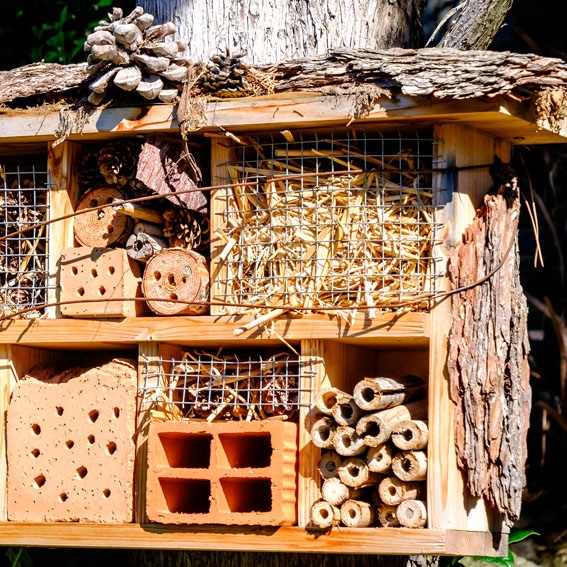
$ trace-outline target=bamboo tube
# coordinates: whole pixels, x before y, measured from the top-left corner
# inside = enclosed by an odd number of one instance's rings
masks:
[[[338,476],[339,469],[342,464],[342,458],[338,454],[333,451],[330,451],[323,453],[318,463],[318,468],[322,478],[326,479]]]
[[[364,443],[363,439],[359,437],[354,428],[347,425],[343,425],[336,428],[333,438],[333,445],[337,453],[342,456],[351,457],[360,455],[366,451],[367,447]]]
[[[418,500],[403,500],[398,506],[396,510],[396,516],[400,524],[401,525],[408,528],[421,528],[425,526],[427,519],[427,509],[424,501]]]
[[[380,444],[369,448],[365,458],[370,471],[378,473],[385,473],[390,470],[394,451],[390,444]]]
[[[411,499],[422,499],[425,495],[425,483],[421,482],[407,482],[401,481],[397,476],[389,476],[382,479],[377,488],[377,490],[380,500],[385,504],[394,506],[398,505],[401,501]]]
[[[348,527],[366,527],[370,526],[375,522],[376,514],[375,509],[368,502],[353,500],[350,499],[343,503],[340,509],[340,515],[342,524]]]
[[[312,441],[317,448],[330,449],[334,447],[334,438],[337,427],[336,423],[329,416],[325,416],[314,423],[310,433]]]
[[[355,400],[351,397],[350,399],[337,403],[333,408],[332,414],[336,422],[340,425],[351,425],[356,423],[360,418],[362,414],[360,408],[356,405]]]
[[[139,232],[129,236],[126,246],[127,255],[133,259],[144,263],[149,261],[156,253],[165,248],[168,248],[168,244],[161,238],[149,235],[143,232]]]
[[[427,418],[427,401],[423,399],[363,416],[358,422],[356,427],[357,433],[364,439],[365,445],[374,446],[384,443],[390,439],[392,431],[400,422],[415,419],[422,419]]]
[[[427,469],[427,457],[424,451],[402,451],[393,457],[391,466],[393,474],[403,481],[421,481],[426,479]]]
[[[425,382],[420,378],[413,375],[407,375],[396,379],[383,377],[365,378],[356,384],[353,391],[353,396],[356,403],[360,408],[366,411],[373,411],[390,408],[419,398],[425,396]]]
[[[338,476],[342,483],[350,487],[356,488],[360,488],[376,484],[378,482],[379,476],[368,469],[366,462],[362,459],[357,457],[349,457],[344,459],[338,469]]]
[[[400,525],[396,512],[397,508],[396,506],[382,504],[377,508],[378,520],[381,526],[386,527],[396,527]]]
[[[332,415],[335,408],[338,404],[347,403],[352,397],[352,396],[336,388],[329,388],[323,390],[317,394],[315,401],[315,407],[322,413],[326,415]]]
[[[349,487],[342,483],[338,477],[334,477],[325,480],[321,487],[321,495],[324,500],[335,506],[339,506],[350,497],[349,494]]]
[[[324,529],[340,523],[340,509],[325,501],[326,500],[319,500],[312,505],[310,511],[310,522],[315,527]]]
[[[159,225],[153,223],[142,221],[136,221],[133,230],[134,235],[140,232],[146,233],[151,236],[163,238],[163,227]]]
[[[407,420],[397,424],[391,435],[391,441],[396,447],[402,450],[418,450],[423,449],[427,446],[428,438],[428,426],[427,422],[420,420]]]

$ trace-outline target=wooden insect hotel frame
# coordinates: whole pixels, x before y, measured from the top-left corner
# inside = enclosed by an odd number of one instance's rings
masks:
[[[478,86],[474,55],[463,62],[473,78],[443,92],[440,85],[425,87],[402,73],[378,86],[395,62],[444,57],[454,66],[454,53],[442,49],[377,55],[344,53],[323,60],[327,75],[303,62],[286,66],[272,93],[229,98],[184,93],[182,102],[151,104],[136,99],[128,105],[55,112],[45,108],[0,110],[1,211],[3,228],[1,282],[0,373],[1,439],[0,544],[21,545],[355,553],[501,556],[507,554],[509,523],[505,514],[485,498],[472,495],[458,458],[448,361],[454,317],[450,260],[494,183],[489,171],[496,158],[508,164],[515,144],[564,143],[562,63],[552,60],[486,55],[497,68],[532,67],[530,78],[502,83],[490,93]],[[195,158],[204,178],[185,184],[201,197],[187,207],[199,213],[171,221],[165,199],[123,198],[116,172],[93,186],[88,169],[127,147],[137,181],[157,159],[142,152],[185,147]],[[82,123],[61,133],[64,119],[81,115]],[[428,441],[407,446],[407,440],[421,437],[425,426]],[[407,496],[387,506],[385,499],[401,492]],[[165,158],[175,165],[179,153]],[[378,439],[382,427],[393,431]],[[378,413],[375,398],[385,399]],[[149,187],[156,171],[143,181]]]

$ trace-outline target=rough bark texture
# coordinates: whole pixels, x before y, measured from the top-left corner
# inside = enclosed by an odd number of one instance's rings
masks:
[[[227,50],[235,53],[247,50],[247,60],[253,64],[273,64],[285,58],[311,56],[325,52],[331,48],[347,46],[352,48],[363,47],[379,49],[393,47],[416,47],[420,46],[421,22],[424,0],[354,0],[347,2],[340,0],[266,0],[241,0],[237,2],[226,0],[211,0],[205,3],[186,0],[144,0],[139,3],[147,12],[154,14],[157,22],[173,21],[178,27],[177,38],[189,41],[186,53],[194,61],[207,61],[213,54]]]
[[[285,60],[271,68],[277,92],[308,90],[330,93],[336,92],[352,93],[353,87],[365,87],[371,93],[377,89],[381,94],[400,93],[413,96],[454,99],[476,98],[513,93],[524,96],[529,93],[539,92],[543,88],[556,90],[548,107],[544,109],[547,114],[561,111],[564,96],[556,96],[567,87],[567,63],[559,59],[543,57],[532,54],[517,54],[508,52],[468,51],[432,48],[415,50],[393,49],[375,51],[364,49],[335,49],[317,57]],[[37,63],[10,71],[0,72],[0,102],[17,106],[19,101],[35,96],[48,100],[47,93],[65,92],[69,101],[79,100],[81,92],[85,93],[85,84],[89,79],[85,71],[86,64],[65,66]]]
[[[464,236],[464,241],[455,251],[450,268],[454,288],[466,286],[490,276],[486,281],[454,296],[453,303],[453,325],[450,333],[448,362],[451,396],[456,405],[455,440],[459,467],[464,471],[468,487],[473,496],[485,498],[493,508],[502,513],[508,525],[512,525],[520,514],[522,490],[525,484],[526,439],[529,422],[531,401],[529,380],[527,322],[527,303],[520,284],[517,236],[518,230],[519,202],[517,197],[512,204],[500,195],[488,195],[479,214]]]
[[[300,565],[304,567],[351,567],[355,565],[359,567],[437,567],[439,558],[421,556],[401,557],[393,556],[322,554],[276,553],[203,552],[134,550],[129,552],[128,567],[195,567],[217,567],[221,565],[225,567],[288,567],[292,565]]]
[[[513,3],[513,0],[466,0],[439,43],[439,47],[451,47],[463,50],[482,50],[487,49],[498,31]]]

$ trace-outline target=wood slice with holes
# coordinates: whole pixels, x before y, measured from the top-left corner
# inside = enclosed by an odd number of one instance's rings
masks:
[[[126,197],[120,190],[112,187],[100,187],[86,192],[81,198],[76,208],[77,214],[86,209],[93,208],[108,204],[110,206],[78,214],[74,219],[74,237],[81,246],[95,247],[107,247],[126,242],[133,229],[133,223],[132,219],[113,210],[111,204],[115,198],[122,200]]]
[[[159,251],[147,263],[142,282],[143,292],[149,306],[152,311],[160,315],[202,315],[208,313],[209,283],[209,271],[205,258],[194,251],[178,248],[170,248]]]

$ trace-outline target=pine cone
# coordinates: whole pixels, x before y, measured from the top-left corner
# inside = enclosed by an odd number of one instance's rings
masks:
[[[206,217],[200,212],[189,209],[177,208],[175,209],[168,209],[163,212],[164,221],[163,232],[164,237],[168,238],[170,246],[196,250],[205,243],[203,240],[203,235],[208,233],[208,226]]]
[[[124,187],[129,181],[135,177],[138,157],[141,149],[141,144],[129,140],[121,141],[111,142],[101,148],[98,158],[98,166],[100,174],[107,185],[119,187]]]
[[[217,54],[212,56],[206,70],[199,83],[200,88],[207,92],[211,92],[218,96],[225,97],[231,97],[246,96],[251,94],[251,88],[245,78],[248,67],[242,60],[246,55],[246,52],[231,56],[227,50],[226,54]]]

